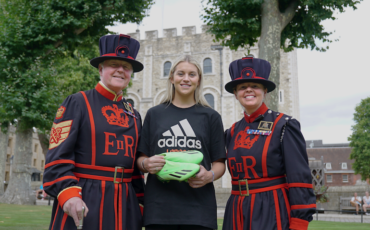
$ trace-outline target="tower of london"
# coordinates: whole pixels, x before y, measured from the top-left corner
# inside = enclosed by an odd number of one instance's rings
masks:
[[[144,64],[144,70],[134,75],[132,80],[133,84],[128,90],[128,94],[127,98],[140,113],[143,119],[147,111],[152,107],[159,104],[165,94],[166,86],[170,68],[177,59],[187,54],[192,56],[202,66],[204,81],[204,96],[212,107],[222,115],[223,124],[225,129],[231,127],[233,123],[239,120],[243,117],[243,109],[233,94],[228,93],[224,88],[225,83],[230,82],[229,69],[229,65],[232,61],[245,57],[248,52],[247,49],[239,49],[236,51],[231,50],[227,47],[223,47],[213,41],[214,37],[210,34],[205,32],[207,27],[203,25],[201,33],[196,33],[196,26],[182,27],[182,35],[178,37],[176,28],[163,29],[163,37],[158,37],[158,31],[145,31],[145,38],[140,38],[140,32],[131,33],[127,34],[138,40],[141,44],[141,48],[136,59]],[[299,120],[299,106],[298,87],[297,64],[297,50],[287,53],[281,51],[280,85],[279,92],[279,111],[292,116]],[[227,188],[231,186],[229,173],[225,173],[222,179],[215,182],[215,188]],[[258,47],[252,47],[249,53],[258,58]]]

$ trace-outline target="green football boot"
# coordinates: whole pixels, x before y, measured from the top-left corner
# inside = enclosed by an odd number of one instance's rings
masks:
[[[195,174],[199,172],[200,168],[199,164],[188,163],[174,162],[167,160],[164,166],[160,171],[156,173],[158,179],[163,182],[166,181],[172,180],[181,181],[187,181],[187,179],[195,175]]]
[[[158,154],[165,157],[163,158],[167,161],[177,162],[188,163],[200,164],[203,159],[203,154],[199,151],[193,150],[189,150],[191,151],[175,152],[168,152],[160,154]]]

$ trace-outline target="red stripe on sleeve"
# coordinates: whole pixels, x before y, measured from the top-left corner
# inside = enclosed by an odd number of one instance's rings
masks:
[[[308,228],[309,222],[304,220],[292,217],[290,223],[289,229],[298,230],[307,230]]]
[[[316,208],[316,204],[310,204],[308,205],[293,205],[291,206],[291,210],[301,209]]]
[[[288,186],[290,188],[295,187],[310,188],[312,189],[313,187],[313,185],[308,183],[289,183]]]
[[[46,187],[55,184],[53,183],[57,183],[57,182],[69,179],[73,179],[77,181],[77,178],[74,176],[63,176],[65,177],[61,177],[53,181],[44,183],[43,186],[44,187]]]
[[[277,228],[278,230],[282,230],[281,221],[280,213],[279,204],[277,192],[276,190],[273,190],[273,192],[275,207],[276,214]]]
[[[94,165],[95,165],[96,152],[96,148],[95,131],[95,125],[93,115],[91,108],[91,107],[85,93],[82,90],[81,93],[83,96],[85,100],[88,111],[90,123],[91,125],[91,135],[92,153],[92,159],[91,164]]]
[[[51,166],[59,164],[73,164],[74,166],[75,162],[71,160],[57,160],[52,162],[51,162],[45,165],[44,169],[46,169]]]
[[[139,197],[143,197],[144,195],[144,193],[136,193],[136,196]]]
[[[273,127],[271,131],[271,134],[267,136],[264,146],[263,151],[262,157],[262,161],[263,177],[268,177],[267,166],[267,154],[270,141],[272,136],[274,132],[274,130],[276,125],[283,115],[283,113],[281,113],[274,122]]]
[[[144,175],[135,175],[137,176],[132,176],[132,179],[144,179]]]

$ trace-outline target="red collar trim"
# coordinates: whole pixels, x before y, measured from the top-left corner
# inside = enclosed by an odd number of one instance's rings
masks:
[[[118,95],[113,91],[109,89],[101,82],[100,82],[96,85],[95,89],[102,95],[108,99],[114,101],[121,101],[122,99],[122,93]]]
[[[268,109],[268,107],[264,104],[266,103],[262,103],[262,105],[253,113],[249,116],[244,112],[244,117],[247,122],[247,123],[251,123],[254,122],[255,119],[259,116],[265,114]]]

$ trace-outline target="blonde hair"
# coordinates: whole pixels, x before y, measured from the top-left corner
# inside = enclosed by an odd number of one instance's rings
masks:
[[[165,97],[164,98],[160,103],[166,103],[170,104],[173,100],[175,95],[175,91],[174,86],[171,82],[171,79],[173,79],[175,70],[176,70],[177,65],[183,62],[187,62],[194,65],[197,68],[199,77],[199,84],[196,89],[194,93],[194,95],[195,103],[207,107],[211,107],[208,103],[204,97],[203,92],[203,76],[201,67],[190,55],[186,55],[177,61],[176,61],[174,65],[171,67],[168,79],[166,88],[167,88]]]

